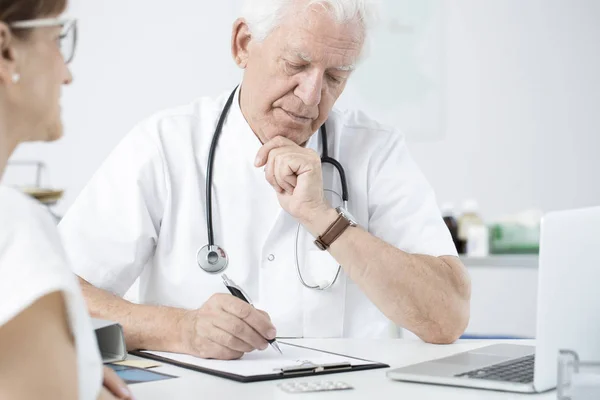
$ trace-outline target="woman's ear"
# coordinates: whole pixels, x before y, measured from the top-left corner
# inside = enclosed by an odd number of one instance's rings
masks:
[[[0,83],[15,83],[19,78],[15,63],[16,53],[14,46],[14,37],[10,29],[7,24],[0,22]]]
[[[232,56],[235,62],[240,68],[245,69],[246,67],[249,53],[248,48],[252,38],[246,20],[242,18],[238,18],[233,24],[231,46]]]

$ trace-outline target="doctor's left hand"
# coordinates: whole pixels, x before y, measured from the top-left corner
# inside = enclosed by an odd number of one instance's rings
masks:
[[[321,163],[320,157],[314,150],[301,147],[287,138],[277,136],[263,145],[256,156],[255,167],[265,166],[265,176],[267,180],[276,191],[281,207],[292,216],[302,222],[312,220],[314,216],[328,208],[323,192],[323,185]]]

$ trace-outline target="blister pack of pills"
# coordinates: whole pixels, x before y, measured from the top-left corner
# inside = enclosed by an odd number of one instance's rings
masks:
[[[279,388],[288,393],[297,393],[318,392],[327,391],[348,390],[353,389],[353,387],[343,382],[329,381],[289,381],[278,384]]]

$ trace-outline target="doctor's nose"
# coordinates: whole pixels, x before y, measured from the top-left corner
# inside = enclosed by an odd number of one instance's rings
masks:
[[[296,88],[294,92],[297,97],[301,99],[306,106],[314,107],[320,104],[323,87],[323,74],[316,69],[302,77],[302,80]]]

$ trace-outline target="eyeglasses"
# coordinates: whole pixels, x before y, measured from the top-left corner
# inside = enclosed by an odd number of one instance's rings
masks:
[[[59,45],[62,56],[67,64],[73,60],[77,41],[77,19],[57,18],[46,18],[44,19],[39,19],[20,21],[15,22],[10,24],[10,27],[18,29],[31,29],[49,27],[61,27],[62,29],[59,39]]]

